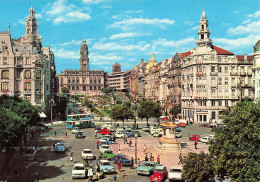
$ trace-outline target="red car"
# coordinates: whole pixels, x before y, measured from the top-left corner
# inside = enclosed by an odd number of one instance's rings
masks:
[[[181,127],[186,127],[186,124],[184,123],[179,123],[178,126]]]
[[[153,182],[157,182],[164,181],[166,180],[168,176],[168,172],[166,167],[162,165],[157,165],[154,170],[153,176],[152,174],[150,177],[150,181]]]
[[[100,132],[102,135],[111,134],[111,130],[110,132],[107,128],[103,128],[105,129],[100,130]]]
[[[200,139],[200,135],[192,135],[190,138],[190,140],[195,141],[195,140],[199,140]]]

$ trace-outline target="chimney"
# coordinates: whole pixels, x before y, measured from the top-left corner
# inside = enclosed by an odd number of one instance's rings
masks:
[[[244,54],[244,61],[247,61],[247,54]]]

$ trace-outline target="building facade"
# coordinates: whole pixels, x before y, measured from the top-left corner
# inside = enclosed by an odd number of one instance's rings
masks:
[[[253,89],[254,98],[257,102],[260,96],[260,40],[255,44],[254,48],[253,63],[252,71],[253,73],[252,83],[253,87],[254,91]]]
[[[71,94],[77,94],[89,96],[102,94],[104,93],[100,90],[105,87],[106,87],[107,83],[106,79],[108,73],[103,70],[89,70],[89,69],[88,47],[85,40],[83,40],[80,49],[80,56],[79,60],[80,64],[80,70],[63,70],[59,76],[59,92],[61,92],[61,89],[64,87],[68,88]]]
[[[43,111],[47,112],[51,109],[48,108],[50,102],[52,98],[55,99],[57,87],[54,82],[52,85],[52,80],[56,80],[56,76],[54,56],[53,52],[50,49],[50,47],[42,47],[42,37],[38,33],[38,20],[35,16],[35,10],[32,8],[29,9],[29,15],[26,19],[25,30],[25,35],[18,39],[11,38],[10,30],[10,26],[7,32],[0,32],[0,56],[1,64],[0,68],[1,76],[0,81],[1,91],[1,95],[8,95],[13,96],[15,95],[28,100],[34,105],[40,107]]]

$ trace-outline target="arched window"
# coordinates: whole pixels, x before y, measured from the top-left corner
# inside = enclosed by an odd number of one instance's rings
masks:
[[[100,84],[101,83],[101,79],[99,77],[98,83]]]
[[[68,90],[71,90],[71,88],[72,87],[68,86]]]
[[[68,79],[68,83],[71,83],[71,79],[69,77]]]
[[[96,78],[94,81],[94,84],[96,84]]]
[[[76,86],[76,90],[79,90],[79,86]]]
[[[72,86],[72,90],[75,90],[75,86]]]
[[[101,90],[101,87],[99,85],[98,90]]]
[[[75,78],[73,76],[72,81],[72,83],[75,83]]]
[[[83,78],[83,83],[86,83],[86,78]]]
[[[77,81],[77,85],[79,83],[79,79],[77,77],[76,83]]]
[[[91,77],[90,82],[92,85],[92,79]]]

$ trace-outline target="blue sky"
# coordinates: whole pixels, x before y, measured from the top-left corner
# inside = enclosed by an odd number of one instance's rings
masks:
[[[260,0],[252,0],[248,1],[240,0],[130,0],[57,0],[50,1],[38,0],[0,0],[0,31],[6,31],[9,23],[11,27],[11,34],[13,38],[18,38],[25,34],[25,19],[28,14],[30,6],[33,6],[39,19],[39,33],[43,38],[43,46],[50,46],[55,55],[56,67],[58,73],[65,69],[79,69],[79,52],[81,41],[85,38],[89,48],[90,69],[103,69],[110,73],[112,69],[112,64],[116,62],[120,63],[123,71],[133,68],[141,59],[150,60],[153,51],[158,62],[168,58],[178,52],[183,52],[191,49],[196,46],[197,33],[199,21],[204,8],[209,22],[209,27],[213,44],[221,47],[237,54],[252,54],[254,45],[260,38]]]

